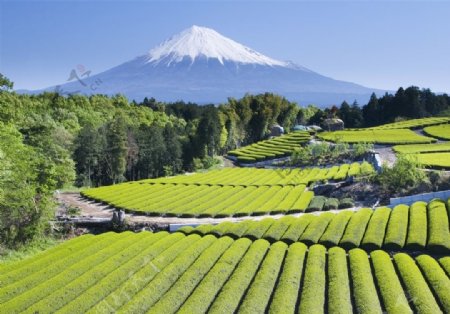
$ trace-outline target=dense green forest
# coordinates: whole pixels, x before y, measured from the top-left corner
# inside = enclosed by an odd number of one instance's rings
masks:
[[[400,117],[413,118],[448,112],[450,105],[450,97],[446,95],[436,95],[429,91],[411,87],[405,90],[401,89],[394,95],[387,94],[379,99],[374,94],[369,103],[361,108],[356,104],[350,106],[345,102],[339,107],[322,110],[313,105],[302,107],[280,96],[268,93],[257,95],[247,95],[240,99],[231,98],[224,104],[203,106],[185,102],[163,103],[151,98],[138,103],[119,95],[111,97],[103,95],[86,96],[80,95],[63,96],[56,93],[45,93],[38,95],[21,95],[11,91],[14,84],[0,74],[0,233],[3,243],[10,244],[24,241],[46,229],[48,219],[53,213],[52,195],[54,191],[69,185],[84,186],[96,186],[112,184],[125,181],[171,175],[210,167],[214,162],[214,156],[221,155],[234,148],[252,143],[267,137],[271,124],[278,123],[288,131],[297,123],[320,123],[325,117],[336,116],[341,117],[349,127],[361,127],[392,121]]]

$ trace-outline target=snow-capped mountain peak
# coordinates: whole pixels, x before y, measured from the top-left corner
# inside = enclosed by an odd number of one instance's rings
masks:
[[[153,49],[148,54],[148,62],[158,64],[162,62],[168,65],[180,62],[186,57],[190,58],[193,63],[196,58],[203,57],[210,59],[217,59],[222,64],[227,61],[245,64],[256,64],[270,66],[289,66],[289,63],[273,59],[257,52],[228,38],[209,28],[194,25],[191,27],[172,37]]]

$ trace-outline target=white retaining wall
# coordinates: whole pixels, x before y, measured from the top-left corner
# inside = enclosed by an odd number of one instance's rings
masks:
[[[445,191],[434,192],[415,195],[396,198],[390,198],[390,205],[394,206],[396,205],[403,204],[410,205],[418,201],[423,201],[428,202],[436,198],[447,200],[450,196],[450,189]]]

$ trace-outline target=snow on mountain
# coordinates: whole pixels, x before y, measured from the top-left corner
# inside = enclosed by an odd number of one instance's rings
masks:
[[[288,62],[279,61],[266,56],[255,51],[230,39],[209,28],[194,25],[169,39],[150,51],[148,55],[148,62],[158,64],[163,61],[167,65],[180,62],[186,57],[189,57],[193,63],[197,57],[205,57],[208,59],[218,59],[223,66],[225,60],[245,64],[256,64],[272,66],[288,66]]]
[[[44,89],[48,91],[57,91],[64,94],[81,93],[88,95],[97,93],[111,95],[121,93],[132,99],[139,101],[146,97],[153,97],[161,101],[174,101],[181,100],[202,103],[223,103],[230,97],[239,98],[248,93],[254,94],[268,92],[277,93],[301,104],[313,103],[319,105],[339,104],[344,100],[352,103],[355,99],[360,103],[367,102],[371,93],[379,91],[349,82],[340,81],[322,75],[290,62],[279,61],[266,56],[228,38],[209,28],[196,26],[192,26],[157,46],[148,53],[93,76],[84,76],[61,85]]]

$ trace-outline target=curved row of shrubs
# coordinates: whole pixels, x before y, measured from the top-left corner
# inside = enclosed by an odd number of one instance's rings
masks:
[[[322,244],[328,247],[341,246],[347,249],[360,247],[370,251],[382,248],[397,251],[403,249],[415,251],[425,249],[436,252],[450,252],[450,239],[448,213],[445,202],[437,199],[427,204],[423,202],[418,202],[409,207],[405,205],[399,205],[392,209],[385,207],[374,210],[367,208],[353,212],[344,210],[338,213],[324,213],[319,215],[305,214],[299,217],[288,216],[278,219],[268,218],[258,221],[254,220],[234,223],[224,222],[217,225],[201,225],[195,228],[190,226],[183,227],[178,231],[187,234],[213,234],[217,236],[229,235],[235,238],[246,237],[253,239],[263,238],[272,242],[280,240],[289,243],[300,241],[309,245],[316,243]]]
[[[128,233],[108,233],[98,236],[82,236],[23,261],[12,263],[1,268],[0,311],[6,313],[54,313],[112,313],[237,313],[405,313],[449,313],[450,307],[449,256],[437,259],[423,253],[414,257],[404,253],[393,254],[392,258],[386,251],[376,250],[368,253],[358,248],[347,251],[338,247],[327,248],[319,244],[308,246],[299,242],[291,244],[279,241],[271,244],[263,239],[252,241],[243,237],[235,240],[227,236],[218,237],[193,235],[142,232],[137,234]],[[61,260],[62,252],[85,252],[92,251],[89,257],[81,260],[73,260],[71,255],[66,258],[66,267],[55,267]]]
[[[310,139],[310,133],[303,131],[294,132],[267,140],[262,141],[228,152],[229,157],[230,156],[236,157],[238,162],[251,163],[289,156],[293,153],[295,149],[299,148],[301,144],[308,142]]]

